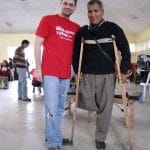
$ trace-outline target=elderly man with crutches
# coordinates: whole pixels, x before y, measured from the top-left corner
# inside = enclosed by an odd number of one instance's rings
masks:
[[[97,150],[102,150],[106,149],[106,145],[105,141],[107,137],[112,111],[113,102],[115,89],[115,56],[112,35],[114,35],[116,39],[116,44],[121,53],[122,58],[120,67],[121,73],[121,79],[123,84],[126,81],[131,59],[128,41],[127,40],[123,31],[118,25],[112,22],[107,21],[103,18],[104,12],[103,5],[100,0],[90,0],[87,5],[89,22],[89,25],[81,27],[79,31],[76,36],[74,51],[73,62],[74,71],[77,73],[79,64],[80,49],[82,38],[84,39],[83,46],[83,52],[81,70],[82,75],[81,79],[80,88],[80,96],[83,101],[84,99],[84,104],[83,108],[89,110],[97,110],[96,123],[95,140]]]

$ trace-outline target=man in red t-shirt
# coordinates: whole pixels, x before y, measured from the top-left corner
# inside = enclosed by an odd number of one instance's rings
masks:
[[[68,139],[64,139],[60,129],[60,125],[65,106],[66,99],[70,81],[71,72],[71,68],[73,48],[75,35],[79,28],[79,25],[69,20],[70,17],[74,11],[76,7],[77,0],[61,0],[61,10],[60,14],[48,15],[42,18],[36,31],[35,50],[36,75],[36,78],[41,81],[43,76],[44,91],[45,111],[45,137],[48,148],[48,150],[54,150],[59,149],[62,145],[67,144]],[[42,63],[41,60],[41,47],[43,44],[43,48]]]

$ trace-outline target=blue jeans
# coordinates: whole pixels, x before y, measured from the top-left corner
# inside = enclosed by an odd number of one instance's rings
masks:
[[[26,99],[27,97],[27,87],[26,72],[26,68],[21,68],[17,67],[18,81],[18,98]]]
[[[65,107],[67,97],[67,93],[69,89],[70,81],[70,79],[61,79],[57,77],[51,76],[44,76],[43,81],[44,79],[44,92],[45,110],[45,134],[47,142],[48,147],[54,147],[61,146],[62,144],[63,136],[60,129],[61,119],[62,121],[63,114]]]

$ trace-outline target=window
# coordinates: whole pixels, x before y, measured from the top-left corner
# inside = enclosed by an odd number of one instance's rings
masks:
[[[134,47],[136,47],[135,44],[136,43],[130,43],[129,45],[131,53],[136,51],[136,48]]]
[[[150,39],[147,40],[143,41],[142,41],[138,43],[137,44],[137,50],[140,51],[145,51],[150,49]]]

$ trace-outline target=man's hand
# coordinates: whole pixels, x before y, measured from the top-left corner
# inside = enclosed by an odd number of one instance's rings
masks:
[[[42,76],[41,69],[36,69],[35,72],[35,77],[37,80],[42,82]]]
[[[121,79],[122,83],[125,83],[127,80],[127,76],[126,75],[122,73],[121,75]],[[118,74],[117,73],[115,74],[117,79],[120,80]]]
[[[82,79],[82,75],[80,73],[79,80],[80,82]],[[75,75],[75,82],[77,82],[77,77],[79,76]]]
[[[125,74],[121,74],[121,78],[123,84],[124,83],[127,81],[127,76]]]

